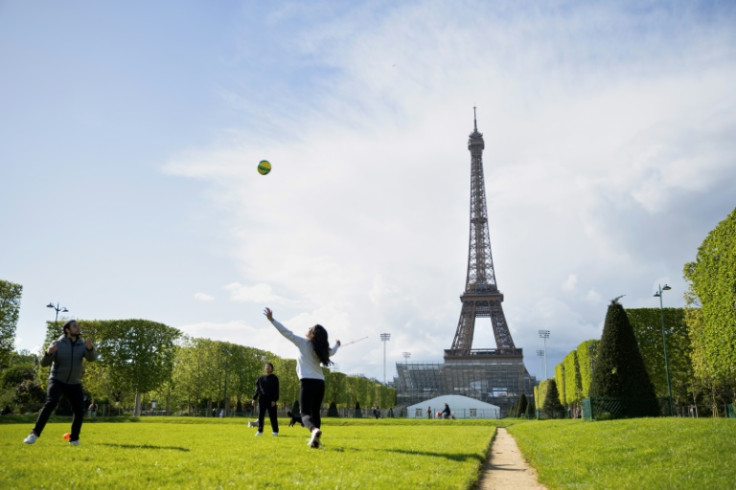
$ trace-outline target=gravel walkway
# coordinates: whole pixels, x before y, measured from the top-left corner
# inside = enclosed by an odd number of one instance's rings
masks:
[[[520,451],[514,439],[505,428],[498,428],[491,447],[489,458],[484,465],[483,473],[478,488],[482,490],[495,489],[547,489],[538,482],[536,470],[529,466]]]

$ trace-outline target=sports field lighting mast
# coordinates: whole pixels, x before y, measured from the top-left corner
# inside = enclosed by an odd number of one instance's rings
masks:
[[[386,343],[390,340],[391,334],[389,333],[381,333],[380,337],[384,345],[384,350],[383,355],[384,353],[383,366],[383,378],[384,386],[386,383]]]
[[[671,391],[671,386],[668,362],[666,339],[664,324],[664,320],[662,296],[663,291],[671,290],[671,287],[666,284],[664,286],[658,285],[658,291],[653,296],[659,298],[661,317],[661,328],[663,340],[664,357],[665,361],[666,377],[668,394],[669,410],[670,417],[673,415],[673,403]]]
[[[539,337],[543,339],[544,343],[544,367],[545,379],[548,379],[547,372],[547,362],[546,357],[547,349],[546,344],[547,346],[547,339],[548,339],[550,335],[550,331],[548,330],[538,330]]]
[[[540,349],[539,348],[536,352],[537,354],[543,362],[543,359],[542,359],[544,355],[544,350]]]
[[[65,307],[60,306],[58,302],[57,302],[55,306],[52,301],[47,305],[47,308],[51,308],[55,310],[55,326],[58,327],[58,318],[59,312],[68,312],[69,310]]]
[[[408,360],[408,359],[411,355],[411,353],[409,352],[402,352],[402,358],[403,356],[405,360],[405,364],[407,364]]]

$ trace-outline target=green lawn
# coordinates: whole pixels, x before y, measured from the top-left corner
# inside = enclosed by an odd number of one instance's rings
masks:
[[[246,427],[247,419],[175,418],[143,418],[138,421],[95,420],[84,424],[81,447],[70,447],[61,436],[70,429],[68,420],[55,417],[35,446],[21,444],[32,427],[32,418],[21,419],[5,417],[0,422],[0,488],[221,488],[225,487],[260,488],[466,489],[475,485],[497,423],[507,427],[532,465],[538,470],[541,482],[550,488],[629,489],[736,489],[736,420],[659,418],[590,422],[575,420],[522,421],[513,419],[498,421],[374,419],[326,419],[323,427],[325,448],[316,451],[306,446],[308,432],[300,427],[288,427],[284,418],[279,438],[273,438],[268,431],[260,438],[254,437],[254,429]]]
[[[419,423],[383,419],[379,421],[328,419],[323,424],[324,449],[315,450],[307,447],[308,431],[300,427],[287,427],[287,419],[281,420],[281,435],[275,439],[268,430],[261,438],[254,437],[255,429],[247,428],[245,419],[142,418],[139,422],[116,423],[96,422],[84,423],[80,447],[71,447],[61,437],[69,428],[69,423],[49,423],[40,439],[33,445],[22,444],[22,440],[30,431],[32,424],[0,424],[0,488],[171,488],[175,487],[204,488],[237,487],[244,488],[318,488],[465,489],[477,480],[479,468],[485,458],[496,426],[488,422],[444,421],[426,421]]]
[[[736,489],[736,419],[642,418],[622,420],[593,422],[577,420],[558,420],[511,423],[507,429],[515,438],[523,454],[538,471],[541,482],[551,488],[642,489]]]

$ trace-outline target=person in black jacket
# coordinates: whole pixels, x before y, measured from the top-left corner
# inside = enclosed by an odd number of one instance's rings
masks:
[[[83,341],[80,337],[80,330],[76,320],[71,320],[63,326],[64,335],[51,343],[40,362],[42,366],[51,366],[46,401],[37,418],[36,423],[31,433],[23,442],[27,444],[33,444],[40,436],[51,414],[56,407],[62,394],[66,396],[73,410],[73,416],[69,441],[69,445],[80,445],[79,437],[85,411],[83,390],[81,382],[81,378],[83,371],[83,358],[90,362],[97,360],[97,354],[91,340]]]
[[[277,415],[277,403],[279,399],[279,379],[273,372],[273,363],[267,362],[264,367],[264,374],[257,379],[252,403],[254,407],[258,400],[259,411],[258,412],[258,428],[256,436],[261,436],[263,432],[265,415],[267,411],[270,419],[273,436],[278,436],[279,429]]]

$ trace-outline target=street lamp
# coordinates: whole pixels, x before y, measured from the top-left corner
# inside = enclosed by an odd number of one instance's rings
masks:
[[[661,317],[661,326],[663,341],[664,356],[665,360],[666,376],[668,394],[669,410],[670,417],[673,415],[673,403],[671,391],[671,385],[669,371],[667,351],[666,338],[664,324],[664,319],[662,297],[663,291],[671,290],[671,287],[666,284],[664,286],[658,285],[658,291],[652,296],[659,297]]]
[[[383,372],[383,376],[384,386],[386,383],[386,343],[390,340],[391,334],[389,333],[381,333],[380,337],[384,344],[384,353]]]
[[[547,379],[548,378],[547,373],[547,365],[546,356],[547,348],[546,350],[547,339],[548,339],[550,335],[550,331],[548,330],[538,330],[539,337],[544,339],[544,348],[543,352],[544,358],[544,367],[545,379]]]
[[[59,312],[68,312],[69,310],[65,307],[60,306],[58,302],[55,306],[51,301],[47,306],[47,308],[51,308],[55,310],[56,314],[55,315],[55,326],[58,327],[58,318]]]

